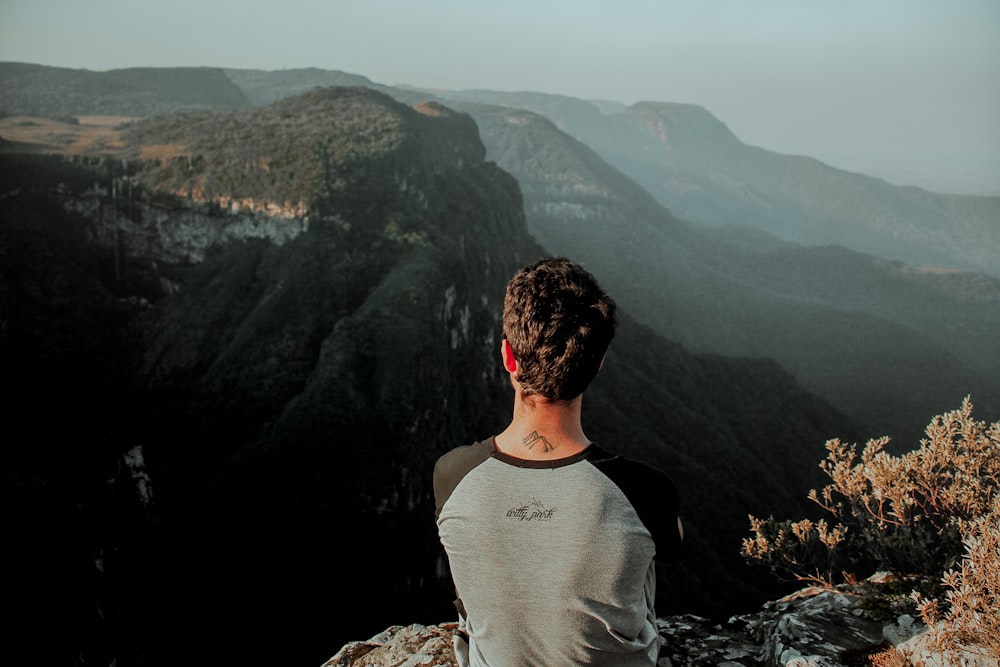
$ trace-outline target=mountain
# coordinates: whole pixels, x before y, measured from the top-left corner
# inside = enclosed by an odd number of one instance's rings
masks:
[[[380,91],[408,104],[415,104],[429,99],[429,95],[417,90],[409,92],[405,89],[377,84],[366,77],[339,71],[324,70],[317,68],[302,68],[274,71],[237,69],[225,69],[225,74],[246,96],[249,102],[254,105],[266,105],[284,98],[298,95],[319,87],[364,87]]]
[[[607,271],[639,320],[696,351],[776,359],[804,385],[865,425],[870,434],[890,434],[903,450],[920,437],[922,419],[971,393],[990,412],[1000,408],[1000,350],[993,333],[1000,322],[996,257],[1000,256],[1000,198],[940,195],[834,169],[809,158],[781,155],[745,145],[701,106],[644,102],[630,107],[547,94],[433,90],[424,94],[474,115],[490,158],[517,178],[526,197],[529,230],[550,251],[586,258]],[[389,95],[411,102],[415,91],[383,88]],[[535,125],[527,109],[551,120],[556,128]],[[671,219],[666,227],[652,221]]]
[[[119,127],[116,153],[104,157],[7,154],[0,157],[5,215],[0,223],[0,354],[10,392],[8,434],[30,434],[30,443],[5,449],[7,517],[13,551],[13,604],[20,609],[16,648],[40,662],[89,661],[150,664],[241,660],[321,663],[334,647],[400,620],[435,623],[453,613],[432,518],[431,467],[441,452],[500,430],[509,416],[511,394],[496,357],[503,286],[515,269],[549,252],[528,231],[519,183],[489,160],[472,117],[433,103],[409,107],[373,90],[352,87],[317,89],[261,107],[184,112]],[[806,391],[776,363],[692,353],[641,325],[623,307],[620,330],[604,369],[586,398],[585,430],[603,446],[662,466],[681,490],[688,543],[687,562],[663,574],[657,611],[720,615],[754,607],[788,588],[744,564],[738,554],[748,513],[799,516],[809,512],[805,491],[821,482],[818,466],[827,437],[859,438],[860,431],[847,417]]]
[[[246,96],[220,68],[132,68],[98,71],[51,67],[25,63],[0,62],[0,112],[7,115],[22,115],[52,117],[68,117],[81,115],[147,116],[199,108],[240,107],[249,105]]]
[[[759,232],[709,229],[677,219],[649,194],[582,143],[561,131],[551,121],[526,110],[451,102],[475,118],[490,158],[516,177],[524,194],[528,229],[547,250],[580,258],[601,272],[630,313],[662,335],[695,350],[745,357],[775,359],[811,392],[821,396],[876,434],[893,436],[905,449],[921,437],[922,416],[944,404],[954,404],[970,393],[981,398],[989,411],[1000,407],[1000,350],[994,334],[1000,324],[1000,281],[981,273],[922,269],[866,255],[837,246],[801,246]]]
[[[533,111],[553,121],[557,127],[595,150],[603,159],[637,183],[679,218],[701,225],[758,229],[806,245],[840,245],[860,252],[912,264],[978,270],[1000,278],[1000,198],[935,194],[918,188],[894,186],[882,180],[835,169],[809,157],[782,155],[742,143],[724,124],[701,106],[664,102],[642,102],[630,105],[533,92],[423,90],[381,85],[355,74],[312,68],[273,71],[200,68],[149,68],[92,72],[19,63],[0,63],[2,113],[64,117],[75,114],[152,115],[208,106],[263,104],[319,86],[361,85],[382,91],[410,105],[429,98],[445,103],[477,103]],[[187,81],[184,95],[177,84]]]
[[[443,102],[474,103],[532,111],[552,121],[561,130],[582,142],[656,198],[677,217],[702,225],[758,229],[794,242],[810,245],[840,245],[860,252],[917,265],[939,265],[952,268],[981,271],[1000,278],[1000,198],[935,194],[918,188],[894,186],[883,180],[839,170],[807,157],[784,155],[743,144],[726,126],[705,109],[696,105],[661,102],[639,102],[620,111],[579,99],[540,93],[506,93],[487,91],[433,92]]]

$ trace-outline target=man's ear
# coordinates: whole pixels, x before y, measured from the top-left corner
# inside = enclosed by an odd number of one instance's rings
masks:
[[[517,362],[512,349],[508,340],[504,338],[501,345],[501,355],[504,367],[509,373],[515,373],[517,370]]]

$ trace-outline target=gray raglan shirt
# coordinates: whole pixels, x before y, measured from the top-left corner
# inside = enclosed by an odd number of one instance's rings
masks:
[[[497,450],[492,439],[455,449],[440,458],[434,470],[437,523],[456,589],[465,609],[471,665],[497,667],[552,667],[576,665],[654,666],[660,646],[654,611],[655,583],[654,558],[671,561],[680,557],[676,488],[665,474],[637,462],[608,454],[593,445],[576,456],[553,461],[529,461],[508,456]]]

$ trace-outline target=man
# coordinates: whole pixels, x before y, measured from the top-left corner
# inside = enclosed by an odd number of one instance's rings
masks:
[[[660,649],[654,609],[655,579],[654,560],[677,560],[682,538],[675,485],[661,472],[602,450],[584,434],[581,423],[582,394],[601,368],[615,332],[615,304],[586,270],[565,258],[545,258],[519,271],[508,283],[504,302],[501,359],[514,391],[513,418],[497,436],[452,450],[438,460],[434,472],[437,524],[457,593],[460,622],[456,651],[461,664],[500,667],[551,667],[583,665],[654,666]]]

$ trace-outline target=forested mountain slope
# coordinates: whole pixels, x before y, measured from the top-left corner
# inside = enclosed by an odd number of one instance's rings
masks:
[[[519,184],[487,158],[473,118],[433,104],[408,107],[370,89],[336,88],[313,91],[260,108],[208,111],[152,119],[127,127],[120,152],[109,158],[3,155],[4,214],[0,227],[0,355],[12,393],[8,433],[31,433],[31,441],[7,450],[7,493],[15,551],[13,600],[23,612],[14,633],[36,660],[174,664],[196,652],[205,661],[323,661],[332,647],[400,621],[436,623],[451,617],[450,591],[441,576],[430,486],[431,466],[440,452],[500,430],[509,416],[511,394],[497,359],[500,305],[505,281],[516,268],[549,252],[529,234]],[[689,558],[661,582],[659,611],[722,614],[757,605],[784,588],[745,567],[738,553],[748,513],[801,516],[827,437],[860,438],[852,421],[809,393],[775,363],[694,354],[635,322],[625,306],[618,338],[587,400],[585,429],[601,445],[663,466],[681,487]],[[53,617],[49,599],[73,599]],[[591,263],[600,281],[612,277]]]

